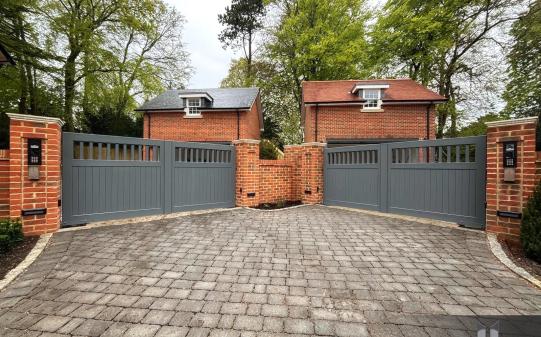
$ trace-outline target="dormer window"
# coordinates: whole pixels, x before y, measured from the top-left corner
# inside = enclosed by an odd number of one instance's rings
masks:
[[[364,107],[366,109],[380,109],[381,104],[381,89],[365,89],[363,90],[362,91],[362,98],[366,100],[366,104],[365,102]]]
[[[381,108],[382,100],[384,95],[384,91],[389,88],[389,83],[381,82],[377,82],[363,83],[359,83],[355,84],[351,90],[351,94],[357,95],[364,100],[362,111],[379,112],[383,111]]]
[[[185,118],[195,117],[200,119],[201,115],[201,111],[207,109],[212,109],[213,103],[213,99],[209,94],[205,92],[192,91],[187,93],[181,93],[179,96],[183,102],[185,114]]]
[[[200,111],[201,103],[201,98],[197,97],[198,98],[187,98],[186,100],[187,106],[187,110],[186,112],[188,116],[199,116],[201,115]]]

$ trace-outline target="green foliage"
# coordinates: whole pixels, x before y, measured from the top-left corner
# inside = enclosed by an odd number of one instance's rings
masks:
[[[284,9],[280,21],[273,33],[273,39],[268,46],[271,58],[279,62],[284,75],[291,76],[298,86],[295,90],[299,94],[301,80],[330,80],[358,78],[362,75],[362,66],[367,57],[366,25],[369,17],[365,8],[364,0],[303,0],[293,1],[283,0],[276,3]]]
[[[536,261],[541,263],[541,181],[535,189],[529,199],[526,206],[523,211],[523,216],[521,226],[520,238],[525,254]]]
[[[59,117],[66,121],[65,129],[78,131],[107,130],[121,135],[134,134],[133,127],[140,126],[132,112],[143,101],[158,94],[167,87],[183,87],[191,71],[182,39],[183,17],[173,8],[161,0],[105,0],[101,1],[81,0],[65,2],[57,0],[7,0],[0,3],[0,41],[11,53],[17,62],[16,67],[4,67],[0,69],[0,111],[26,113]],[[126,124],[103,128],[107,121]],[[0,118],[0,135],[8,131]]]
[[[101,109],[109,109],[103,105],[97,113],[84,113],[83,127],[86,133],[113,135],[131,137],[141,137],[143,128],[143,119],[142,115],[138,114],[133,117],[131,115],[124,113],[120,113],[116,110],[111,109],[108,111],[104,111]]]
[[[269,3],[268,10],[276,15],[276,25],[270,28],[262,46],[263,56],[251,62],[248,57],[233,61],[228,75],[222,83],[223,87],[243,86],[249,83],[261,88],[265,120],[265,125],[272,128],[266,136],[280,145],[300,143],[302,139],[300,120],[301,102],[301,84],[303,80],[329,80],[358,78],[363,75],[362,64],[366,57],[365,27],[368,19],[368,11],[364,10],[364,0],[276,0]]]
[[[388,0],[379,15],[371,36],[370,53],[371,57],[370,64],[374,73],[381,76],[408,76],[436,90],[440,95],[449,98],[449,102],[437,108],[438,125],[437,135],[440,139],[444,135],[457,136],[458,120],[461,115],[457,108],[457,103],[466,100],[465,92],[474,84],[480,83],[475,89],[471,99],[486,101],[489,95],[480,95],[481,91],[493,92],[491,68],[494,68],[489,50],[499,47],[493,36],[492,32],[515,18],[512,8],[520,4],[521,0],[496,0],[488,2],[484,0]]]
[[[532,2],[527,13],[513,24],[511,31],[514,41],[512,48],[508,56],[508,60],[510,65],[508,73],[510,80],[506,87],[503,97],[507,104],[505,109],[507,112],[519,117],[541,116],[541,0]]]
[[[0,219],[0,253],[6,252],[10,250],[17,242],[21,242],[23,239],[22,225],[19,219],[14,220],[10,219]]]
[[[500,120],[504,120],[509,118],[509,116],[504,114],[488,114],[477,118],[477,121],[472,122],[459,130],[458,136],[461,137],[475,136],[486,135],[487,127],[485,123]]]
[[[290,88],[295,85],[288,77],[284,77],[278,70],[276,65],[266,60],[255,60],[252,65],[253,77],[253,84],[261,89],[261,97],[264,120],[264,131],[261,136],[271,141],[281,147],[285,144],[292,144],[301,142],[302,136],[300,133],[300,115],[297,109],[297,103],[293,94]],[[227,77],[222,80],[221,87],[242,87],[247,76],[246,59],[241,58],[232,62]]]
[[[267,159],[272,160],[279,159],[279,152],[277,146],[270,141],[266,139],[262,139],[259,146],[260,150],[260,159]]]

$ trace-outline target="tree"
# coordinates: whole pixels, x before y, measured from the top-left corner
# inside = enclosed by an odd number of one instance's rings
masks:
[[[85,118],[82,130],[95,132],[92,122],[111,119],[121,121],[129,117],[133,122],[138,116],[131,114],[138,104],[138,98],[146,99],[159,93],[167,86],[183,87],[190,74],[187,54],[184,50],[181,31],[184,20],[181,15],[172,8],[158,2],[121,15],[121,23],[113,27],[102,44],[84,53],[82,73],[86,74],[84,80],[82,106]],[[127,135],[122,127],[117,128],[113,125],[107,134]],[[113,116],[98,116],[104,114]],[[99,71],[100,68],[108,71]]]
[[[531,4],[527,13],[513,24],[510,34],[514,37],[514,42],[508,57],[510,67],[508,71],[509,81],[503,96],[507,104],[506,105],[505,111],[519,117],[541,116],[541,1],[537,0]]]
[[[46,64],[51,60],[58,59],[54,55],[39,47],[36,30],[33,24],[29,22],[29,17],[38,5],[35,0],[25,0],[21,1],[5,0],[0,5],[0,39],[0,43],[13,55],[18,65],[14,68],[5,68],[0,71],[0,82],[2,86],[0,90],[4,99],[0,102],[0,106],[4,104],[8,105],[2,108],[1,112],[13,112],[39,114],[44,114],[42,107],[38,103],[40,80],[36,71],[55,72],[55,68]],[[15,100],[17,107],[16,111],[12,109]],[[12,94],[17,91],[16,97]]]
[[[16,67],[3,67],[0,71],[0,111],[26,113],[59,117],[66,121],[66,129],[114,134],[135,135],[135,128],[140,128],[140,115],[133,113],[133,109],[144,100],[159,93],[167,86],[184,86],[190,74],[188,56],[182,43],[183,17],[163,1],[143,0],[6,0],[0,3],[0,43],[9,50],[17,62]],[[0,118],[0,143],[7,144],[7,119],[3,114]]]
[[[271,31],[272,35],[267,46],[270,58],[278,63],[280,73],[294,83],[292,90],[297,102],[297,111],[301,110],[301,81],[306,80],[332,80],[357,78],[368,74],[363,72],[363,67],[366,60],[366,25],[369,17],[365,8],[364,0],[279,0],[272,2],[281,14],[279,22]]]
[[[50,21],[50,26],[55,35],[65,39],[67,43],[66,47],[67,53],[62,66],[63,71],[64,93],[64,119],[66,123],[66,130],[74,131],[74,107],[76,96],[76,85],[86,76],[78,71],[77,66],[81,54],[90,46],[95,45],[91,42],[99,37],[103,33],[102,29],[106,23],[116,21],[116,16],[120,11],[122,5],[127,5],[123,0],[101,0],[97,1],[89,0],[48,0],[43,5],[43,13]]]
[[[226,7],[224,14],[218,14],[218,21],[225,27],[219,35],[219,40],[223,43],[226,48],[232,46],[239,47],[243,50],[246,63],[246,77],[241,86],[251,86],[253,81],[252,67],[254,46],[254,41],[255,33],[263,27],[262,20],[265,14],[265,7],[262,0],[233,0],[231,6]]]
[[[253,84],[261,89],[261,94],[264,122],[264,130],[262,137],[271,141],[278,146],[282,148],[284,144],[291,144],[301,142],[300,125],[300,120],[297,118],[298,114],[294,108],[296,105],[295,99],[290,89],[293,84],[279,74],[276,69],[275,65],[267,61],[258,60],[253,62]],[[246,59],[232,60],[227,77],[222,80],[221,87],[237,87],[242,86],[246,77]]]
[[[496,0],[451,0],[447,1],[431,0],[389,0],[380,14],[372,34],[371,54],[377,72],[387,72],[397,76],[406,75],[433,88],[441,95],[449,98],[449,102],[438,106],[437,113],[438,125],[437,134],[439,138],[443,137],[449,120],[450,124],[448,132],[448,136],[456,136],[458,127],[457,121],[459,116],[456,104],[462,101],[460,79],[465,77],[467,83],[472,83],[472,78],[483,76],[483,72],[478,71],[476,61],[483,59],[483,64],[488,64],[489,60],[483,58],[483,48],[493,48],[499,44],[496,37],[491,34],[498,28],[516,19],[516,14],[512,10],[522,1]]]
[[[283,144],[294,144],[302,141],[300,113],[302,104],[301,85],[303,80],[329,80],[358,78],[369,73],[364,72],[367,43],[365,39],[366,26],[369,16],[365,8],[364,0],[275,0],[269,2],[268,10],[276,19],[276,24],[268,28],[264,43],[265,56],[260,59],[269,69],[265,77],[260,77],[256,83],[263,88],[266,96],[263,100],[274,121],[280,128],[279,134]]]

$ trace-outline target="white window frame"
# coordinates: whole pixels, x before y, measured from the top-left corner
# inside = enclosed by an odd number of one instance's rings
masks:
[[[200,97],[194,98],[196,97],[187,97],[186,100],[186,115],[189,116],[200,116],[201,112],[199,108],[202,106]]]
[[[381,89],[377,89],[371,88],[369,89],[363,89],[362,92],[362,98],[366,100],[366,102],[363,106],[363,109],[375,109],[373,110],[381,109]]]

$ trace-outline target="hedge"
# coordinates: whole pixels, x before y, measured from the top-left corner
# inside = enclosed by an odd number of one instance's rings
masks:
[[[23,241],[22,225],[19,219],[0,219],[0,251],[1,253],[9,251],[16,243]]]
[[[528,200],[527,204],[523,211],[523,216],[521,226],[520,237],[522,246],[526,255],[538,262],[541,262],[541,181],[537,186]]]

